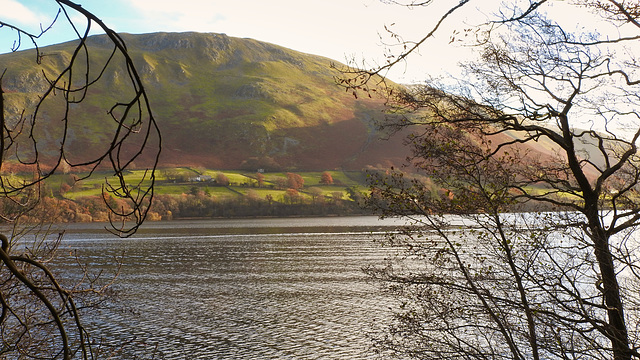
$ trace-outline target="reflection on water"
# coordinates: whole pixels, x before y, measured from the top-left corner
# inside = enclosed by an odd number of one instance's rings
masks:
[[[114,239],[91,227],[79,225],[69,231],[64,246],[82,249],[79,255],[95,269],[108,268],[115,257],[125,252],[124,267],[115,288],[120,293],[120,301],[92,321],[99,331],[92,331],[116,343],[135,337],[148,344],[157,345],[160,359],[375,359],[369,348],[368,333],[380,328],[388,314],[388,300],[378,292],[375,284],[369,283],[360,268],[368,264],[381,262],[386,253],[372,239],[371,232],[380,232],[393,223],[379,223],[374,217],[356,218],[192,221],[150,224],[133,239]],[[143,352],[151,350],[140,345],[134,351]],[[121,358],[133,357],[131,352]]]

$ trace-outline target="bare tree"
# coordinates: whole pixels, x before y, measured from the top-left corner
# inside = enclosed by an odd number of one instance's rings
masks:
[[[0,81],[0,218],[15,229],[12,233],[0,236],[0,342],[0,353],[3,358],[93,358],[98,355],[95,343],[90,340],[80,318],[81,308],[88,305],[85,301],[78,302],[78,294],[102,291],[93,278],[86,278],[79,282],[63,285],[46,264],[54,252],[60,237],[38,236],[32,244],[25,246],[22,230],[35,219],[54,220],[55,209],[48,207],[43,192],[46,180],[57,172],[75,170],[92,176],[98,170],[111,170],[103,186],[104,199],[111,212],[111,231],[121,236],[132,235],[144,220],[150,207],[155,179],[154,173],[160,150],[160,134],[143,85],[122,39],[97,17],[79,5],[67,0],[51,0],[59,8],[52,24],[42,26],[38,33],[31,33],[13,24],[0,21],[0,30],[16,36],[12,51],[32,51],[34,63],[15,68],[1,68]],[[96,89],[104,82],[107,69],[116,66],[124,70],[124,82],[128,88],[107,108],[95,111],[97,117],[104,115],[105,126],[110,126],[112,137],[94,145],[103,149],[98,156],[88,158],[83,154],[71,154],[69,143],[84,119],[76,119],[77,110],[85,103],[97,104],[92,99],[101,95]],[[53,27],[68,24],[77,37],[71,56],[62,59],[62,71],[56,72],[43,64],[48,55],[39,46],[40,37]],[[16,102],[3,91],[16,92],[15,83],[6,84],[7,79],[20,78],[20,71],[28,71],[39,67],[40,74],[32,78],[28,91],[39,93],[22,102]],[[112,49],[106,61],[100,62],[100,57],[93,57],[88,44],[89,32],[96,26],[105,33]],[[143,180],[133,183],[126,180],[124,171],[137,159],[143,158],[151,164]],[[122,199],[126,205],[113,206],[113,198]],[[78,17],[85,19],[86,24],[78,24]],[[20,173],[13,174],[12,169],[20,169]],[[42,223],[33,226],[40,230]],[[33,50],[21,50],[26,46]]]
[[[430,176],[436,187],[414,179],[409,181],[400,170],[374,176],[369,203],[386,216],[411,216],[415,221],[400,234],[390,234],[387,241],[401,250],[401,256],[386,267],[371,267],[369,273],[388,282],[388,289],[404,301],[388,334],[378,340],[380,346],[419,358],[534,359],[639,359],[640,308],[637,229],[640,220],[639,191],[640,171],[637,144],[640,134],[638,86],[637,43],[640,35],[639,2],[596,1],[563,3],[586,24],[612,24],[617,31],[601,35],[594,30],[569,31],[565,18],[554,19],[553,1],[512,1],[485,23],[472,29],[480,61],[464,64],[465,78],[455,87],[444,87],[434,83],[397,92],[391,97],[394,112],[407,116],[393,118],[386,126],[414,131],[406,140],[414,155],[408,162],[412,169]],[[367,89],[362,83],[389,65],[368,71],[349,71],[340,83],[358,89]],[[468,1],[462,1],[443,15],[444,20]],[[403,57],[423,44],[419,42],[407,47]],[[411,6],[433,5],[431,1]]]

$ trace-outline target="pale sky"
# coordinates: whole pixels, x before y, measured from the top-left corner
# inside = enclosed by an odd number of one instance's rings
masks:
[[[368,68],[384,62],[385,45],[394,43],[385,30],[385,26],[404,36],[404,40],[417,40],[423,37],[448,8],[439,8],[435,5],[454,6],[458,0],[436,1],[428,7],[410,9],[402,6],[389,4],[391,0],[130,0],[75,0],[81,5],[95,14],[114,30],[127,33],[176,32],[190,31],[220,33],[235,37],[250,38],[275,44],[302,52],[324,56],[343,63],[356,58],[355,65],[362,68],[365,60]],[[475,24],[485,21],[488,12],[502,11],[501,0],[479,0],[466,5],[445,22],[435,37],[406,63],[396,67],[387,77],[404,84],[422,81],[431,76],[459,75],[457,62],[470,58],[470,50],[449,43],[452,32],[464,28],[465,24]],[[0,0],[0,20],[14,23],[38,33],[41,25],[48,26],[58,9],[54,0]],[[57,43],[73,39],[72,30],[62,21],[41,39],[40,45]],[[583,26],[579,22],[583,17],[576,13],[576,7],[563,8],[564,1],[549,2],[548,10],[559,12],[559,18]],[[9,52],[16,33],[0,28],[0,53]],[[84,29],[84,22],[78,21],[78,25]],[[601,30],[600,26],[588,28]]]
[[[428,31],[439,14],[433,8],[412,10],[396,5],[385,4],[380,0],[184,0],[76,0],[85,8],[91,11],[118,32],[145,33],[162,31],[173,32],[189,31],[223,33],[234,37],[249,38],[272,43],[303,52],[324,56],[343,63],[352,58],[358,59],[358,66],[365,60],[371,65],[382,62],[385,49],[381,35],[386,42],[392,43],[384,30],[387,26],[404,35],[406,39],[417,39]],[[437,75],[452,71],[459,58],[465,55],[465,50],[447,44],[453,28],[444,29],[431,45],[425,48],[431,50],[412,57],[406,66],[398,66],[389,76],[392,80],[407,83],[423,80],[429,75]],[[50,0],[0,0],[1,18],[6,21],[13,21],[34,31],[49,24],[56,10],[55,3]],[[41,40],[44,44],[57,43],[72,39],[68,27],[58,26]],[[0,53],[9,51],[13,39],[8,39],[9,31],[0,31]]]

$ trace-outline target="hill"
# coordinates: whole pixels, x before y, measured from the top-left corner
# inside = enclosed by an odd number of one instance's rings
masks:
[[[383,99],[357,99],[334,84],[339,73],[330,66],[333,60],[290,50],[273,44],[209,33],[154,33],[139,35],[122,34],[150,95],[150,100],[163,135],[163,150],[160,167],[190,166],[222,169],[273,170],[283,169],[312,170],[337,169],[358,170],[368,165],[388,165],[401,163],[407,151],[398,138],[391,141],[380,141],[381,134],[376,132],[374,123],[383,118]],[[72,55],[73,42],[41,48],[43,55],[40,66],[35,64],[33,50],[0,55],[0,67],[9,69],[3,80],[8,118],[19,116],[20,109],[32,104],[44,86],[44,74],[55,74]],[[88,98],[74,110],[76,119],[69,143],[71,153],[90,155],[92,149],[98,150],[103,139],[112,127],[104,118],[104,107],[126,88],[122,67],[115,61],[109,65],[97,84],[92,87]],[[105,62],[111,53],[111,46],[105,36],[94,36],[88,40],[89,64]],[[51,122],[38,131],[55,134],[55,117],[51,115]]]

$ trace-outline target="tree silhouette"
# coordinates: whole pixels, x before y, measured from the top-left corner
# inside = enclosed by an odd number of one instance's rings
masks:
[[[53,255],[55,248],[45,247],[51,237],[44,236],[31,246],[18,246],[20,229],[28,219],[46,218],[53,209],[39,208],[39,204],[47,205],[43,198],[44,182],[57,172],[79,171],[88,174],[78,181],[93,175],[98,170],[111,170],[103,185],[103,199],[110,213],[110,231],[121,236],[128,236],[134,233],[147,216],[153,195],[156,167],[160,150],[160,134],[143,85],[122,39],[96,16],[75,3],[65,0],[51,0],[59,8],[54,22],[37,33],[31,33],[10,23],[0,21],[0,30],[16,35],[12,52],[20,51],[27,44],[33,46],[33,62],[26,67],[0,68],[0,109],[0,219],[14,225],[13,234],[1,235],[0,302],[3,310],[0,314],[1,356],[9,358],[94,358],[98,352],[82,324],[76,300],[80,293],[101,292],[94,280],[65,288],[46,265],[46,258]],[[76,119],[77,109],[86,103],[96,106],[93,98],[101,94],[96,90],[105,80],[105,71],[112,66],[121,66],[125,71],[127,91],[106,108],[96,111],[96,115],[104,113],[113,130],[110,138],[101,142],[102,152],[93,158],[71,153],[68,146],[81,119]],[[74,51],[64,61],[63,71],[55,73],[43,64],[48,55],[37,44],[41,36],[52,27],[61,26],[65,21],[77,35]],[[13,91],[14,84],[5,84],[7,79],[20,77],[20,72],[39,67],[40,75],[33,80],[29,90],[38,94],[20,108],[4,90]],[[103,62],[93,56],[87,41],[91,26],[97,26],[105,35],[112,47],[110,56]],[[125,178],[125,170],[133,165],[134,161],[143,158],[151,165],[141,180],[132,183]],[[56,123],[54,135],[41,129]],[[78,25],[79,16],[87,21],[83,28]],[[22,169],[22,174],[11,174],[12,169]]]
[[[406,141],[414,153],[408,164],[414,171],[429,176],[435,185],[447,190],[434,194],[433,188],[418,178],[409,178],[398,169],[374,175],[369,203],[386,216],[409,216],[414,220],[410,227],[388,235],[387,243],[402,250],[395,263],[369,269],[370,274],[388,283],[388,289],[404,301],[388,334],[378,339],[378,344],[397,353],[425,359],[538,359],[611,358],[619,360],[640,357],[637,329],[640,325],[638,253],[635,231],[640,224],[639,189],[640,170],[636,144],[640,136],[638,92],[637,42],[640,37],[638,3],[610,1],[561,3],[584,24],[596,24],[594,29],[576,31],[550,6],[555,1],[510,2],[496,14],[493,10],[480,13],[493,14],[484,23],[453,33],[454,42],[459,33],[469,33],[467,45],[476,47],[479,60],[462,64],[466,76],[454,86],[445,86],[435,81],[391,93],[391,110],[406,117],[393,117],[385,127],[412,130]],[[401,42],[405,49],[383,66],[370,70],[348,70],[340,84],[361,92],[369,80],[426,44],[442,24],[470,2],[462,1],[449,7],[422,40]],[[410,3],[412,7],[431,6],[438,2],[428,2]],[[602,35],[607,24],[618,31]]]

